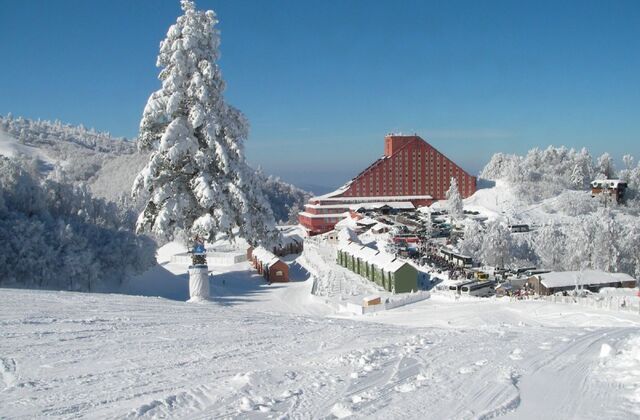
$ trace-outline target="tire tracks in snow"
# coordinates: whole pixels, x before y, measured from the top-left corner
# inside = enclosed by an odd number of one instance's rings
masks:
[[[630,418],[623,411],[610,402],[619,398],[618,390],[599,381],[594,373],[598,362],[598,354],[602,343],[611,340],[618,340],[639,331],[636,327],[625,328],[602,328],[578,330],[571,334],[563,329],[563,337],[556,338],[556,344],[543,351],[538,355],[523,360],[522,367],[524,373],[520,385],[521,392],[523,397],[521,405],[506,418],[521,418],[519,410],[530,412],[535,409],[541,418],[602,418],[602,413],[594,413],[584,407],[584,399],[609,401],[608,418]]]

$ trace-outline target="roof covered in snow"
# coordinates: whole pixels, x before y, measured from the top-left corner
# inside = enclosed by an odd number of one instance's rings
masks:
[[[365,217],[363,218],[355,221],[358,225],[369,226],[377,225],[378,221],[369,217]]]
[[[392,227],[384,223],[378,222],[378,223],[371,228],[371,229],[375,231],[379,231],[386,230],[391,228]]]
[[[548,288],[566,287],[578,285],[589,285],[604,284],[622,282],[634,282],[635,279],[624,273],[611,273],[594,270],[585,270],[581,271],[550,272],[538,275],[543,285]]]
[[[304,230],[299,224],[294,226],[286,226],[279,229],[282,235],[282,245],[287,245],[291,243],[303,243],[305,235]]]
[[[351,210],[357,210],[362,208],[366,210],[372,210],[379,209],[386,206],[395,209],[415,209],[415,206],[409,201],[388,201],[384,202],[377,202],[356,204],[352,204],[348,205]]]
[[[271,252],[262,247],[256,247],[252,252],[252,256],[256,258],[260,263],[270,266],[281,260]]]
[[[359,243],[352,242],[341,246],[339,250],[362,260],[370,264],[382,269],[386,272],[395,272],[409,262],[397,258],[393,255],[385,253],[361,244]]]
[[[597,179],[591,182],[591,186],[594,188],[608,188],[617,189],[621,184],[626,187],[626,183],[619,179]]]
[[[337,223],[334,227],[334,229],[339,230],[347,228],[354,229],[354,230],[359,228],[359,227],[356,220],[350,217],[346,217]]]

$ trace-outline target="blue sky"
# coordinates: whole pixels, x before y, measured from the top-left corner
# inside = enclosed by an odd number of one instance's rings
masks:
[[[640,157],[640,1],[358,1],[330,1],[198,0],[197,6],[217,11],[222,38],[220,65],[227,84],[226,98],[248,116],[252,127],[246,153],[250,162],[300,185],[338,186],[382,154],[384,134],[391,132],[417,133],[473,173],[477,173],[494,152],[519,152],[550,145],[586,146],[596,155],[609,150],[618,160],[625,152]],[[0,0],[0,113],[83,124],[121,136],[134,137],[146,98],[159,87],[155,62],[159,43],[180,12],[179,2],[164,0],[20,1]]]

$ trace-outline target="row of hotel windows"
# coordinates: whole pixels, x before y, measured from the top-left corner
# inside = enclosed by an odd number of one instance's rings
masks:
[[[356,194],[364,193],[368,192],[373,193],[375,187],[376,193],[379,193],[379,180],[375,175],[372,177],[370,176],[357,182],[354,187]],[[435,179],[435,185],[433,178],[429,178],[428,181],[423,183],[421,177],[417,180],[413,177],[411,183],[414,191],[424,190],[425,188],[441,190],[443,189],[448,189],[448,186],[444,187],[438,175]],[[382,179],[382,188],[384,194],[389,189],[389,192],[396,191],[406,191],[410,185],[406,174],[404,182],[396,179],[395,188],[391,179],[386,181]],[[472,187],[472,181],[471,177],[465,177],[457,176],[460,189],[465,192]],[[460,182],[460,178],[462,178],[462,182]]]

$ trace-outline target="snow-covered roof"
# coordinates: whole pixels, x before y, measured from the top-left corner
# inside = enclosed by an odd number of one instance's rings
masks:
[[[394,272],[398,270],[403,266],[408,263],[406,261],[398,259],[394,259],[394,260],[386,262],[384,264],[382,268],[386,271],[389,272]]]
[[[597,179],[591,182],[591,186],[594,188],[609,188],[616,189],[618,188],[620,184],[622,184],[627,185],[622,180],[618,179]]]
[[[310,198],[312,199],[310,200],[326,200],[335,196],[343,193],[347,191],[349,188],[353,180],[351,180],[345,184],[332,192],[330,192],[326,194]]]
[[[370,226],[375,225],[379,222],[376,220],[368,217],[364,217],[364,218],[358,220],[355,222],[359,225]]]
[[[340,230],[345,228],[358,229],[357,221],[354,219],[350,217],[345,217],[345,218],[338,222],[334,227],[335,229]]]
[[[378,230],[390,229],[390,226],[386,224],[378,222],[378,223],[371,228],[373,230]]]
[[[346,243],[349,241],[358,241],[358,237],[354,230],[348,227],[346,227],[338,231],[338,238],[340,242],[342,242]]]
[[[393,255],[382,252],[355,242],[351,242],[338,248],[342,251],[345,252],[370,264],[378,267],[382,269],[386,272],[395,272],[409,262],[397,258]]]
[[[287,245],[291,243],[300,243],[304,242],[304,233],[302,227],[301,229],[298,224],[296,227],[291,227],[287,226],[286,228],[280,230],[282,234],[282,245]]]
[[[591,285],[612,283],[621,282],[634,282],[635,279],[624,273],[611,273],[594,270],[585,270],[581,272],[577,271],[551,272],[538,275],[543,285],[548,288],[567,287],[576,285]]]
[[[252,251],[252,255],[261,263],[269,266],[280,260],[279,258],[269,251],[262,247],[258,247]]]
[[[396,209],[413,209],[416,207],[409,201],[389,201],[387,202],[376,202],[370,203],[354,204],[348,205],[349,209],[353,210],[357,210],[363,208],[366,210],[374,209],[378,209],[387,206]]]

